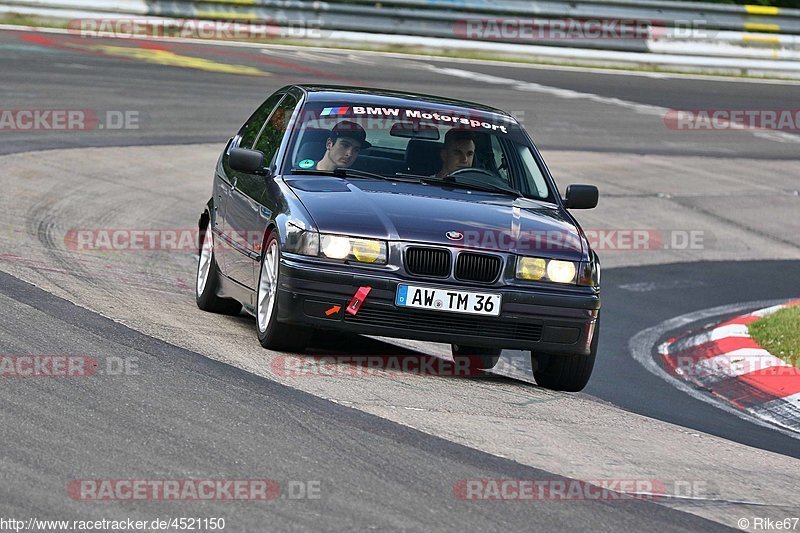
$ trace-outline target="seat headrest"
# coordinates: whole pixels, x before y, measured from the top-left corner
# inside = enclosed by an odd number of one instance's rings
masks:
[[[325,142],[330,135],[329,130],[319,129],[309,129],[304,132],[302,139],[301,144],[294,161],[295,167],[301,160],[310,159],[316,162],[322,159],[326,150]]]
[[[406,149],[406,155],[405,160],[410,173],[426,176],[432,175],[439,171],[442,165],[440,154],[442,143],[427,140],[415,139],[410,139]]]

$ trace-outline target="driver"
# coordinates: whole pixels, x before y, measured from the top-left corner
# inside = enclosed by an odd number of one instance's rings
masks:
[[[447,131],[445,135],[443,147],[440,151],[440,157],[442,161],[442,169],[434,177],[442,179],[459,169],[467,168],[472,166],[475,152],[475,145],[473,134],[467,130],[453,128]]]
[[[323,157],[316,165],[316,169],[329,171],[338,168],[348,168],[354,163],[358,156],[361,149],[365,149],[371,147],[370,143],[366,141],[366,132],[359,124],[349,121],[341,121],[332,128],[330,136],[326,139],[326,151]]]

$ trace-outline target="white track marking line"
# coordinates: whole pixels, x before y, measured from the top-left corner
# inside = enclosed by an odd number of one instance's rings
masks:
[[[759,301],[728,305],[697,311],[679,316],[665,321],[657,325],[641,331],[632,337],[629,342],[629,349],[632,357],[653,374],[663,379],[678,389],[698,400],[702,401],[754,424],[777,431],[787,436],[800,440],[800,434],[769,422],[760,419],[750,412],[739,410],[726,403],[700,391],[681,379],[671,375],[659,366],[651,354],[653,348],[661,337],[668,332],[698,321],[725,314],[732,314],[749,309],[767,307],[787,303],[783,300]]]
[[[732,324],[716,328],[711,331],[709,341],[715,341],[730,337],[749,337],[748,330],[748,326],[743,324]]]
[[[763,317],[781,310],[786,306],[783,305],[777,305],[766,308],[758,310],[751,313],[752,316]]]
[[[337,57],[331,57],[331,55],[322,54],[317,52],[311,52],[300,49],[294,52],[296,53],[290,55],[295,57],[315,62],[334,64],[341,64],[341,59]],[[265,49],[260,52],[267,55],[272,51]]]
[[[596,94],[549,86],[537,83],[495,76],[461,69],[449,68],[440,68],[430,65],[429,69],[437,73],[490,84],[501,85],[520,91],[525,91],[551,95],[559,98],[575,100],[582,99],[597,103],[625,108],[644,115],[658,116],[663,119],[672,109],[649,104],[643,104],[623,99],[603,96]],[[733,128],[724,131],[733,131],[749,133],[759,138],[779,142],[789,142],[800,143],[800,135],[779,131],[773,131],[754,129],[744,129]]]

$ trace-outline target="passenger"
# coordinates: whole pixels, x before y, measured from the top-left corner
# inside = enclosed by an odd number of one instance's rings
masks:
[[[445,135],[444,144],[440,151],[440,155],[443,165],[441,170],[435,174],[436,178],[442,179],[459,169],[467,168],[472,166],[475,153],[475,145],[473,134],[467,130],[453,128],[447,131]]]
[[[338,168],[348,168],[354,163],[362,149],[370,148],[371,144],[366,141],[366,133],[364,129],[356,123],[348,121],[341,121],[332,128],[330,136],[326,139],[326,151],[323,157],[316,165],[316,169],[329,171]]]

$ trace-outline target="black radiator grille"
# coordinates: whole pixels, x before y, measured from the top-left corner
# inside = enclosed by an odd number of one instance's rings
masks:
[[[405,266],[407,271],[413,275],[437,277],[449,277],[450,269],[451,260],[449,251],[442,249],[415,247],[411,247],[405,250]]]
[[[458,280],[489,283],[493,282],[499,277],[501,266],[501,259],[497,256],[475,253],[464,252],[459,255],[456,263],[455,276]]]

